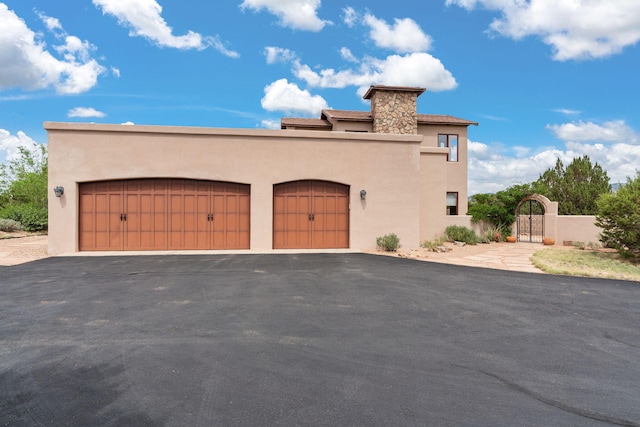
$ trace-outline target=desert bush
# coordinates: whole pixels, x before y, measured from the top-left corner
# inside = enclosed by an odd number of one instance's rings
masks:
[[[474,231],[467,227],[454,225],[450,225],[445,229],[445,233],[449,240],[462,242],[473,245],[477,244],[480,240]]]
[[[9,219],[4,218],[0,219],[0,231],[7,232],[9,232],[20,231],[24,229],[21,223],[17,221],[10,219]]]
[[[495,242],[499,242],[503,240],[502,231],[505,227],[492,225],[489,225],[483,232],[480,238],[480,243],[486,243],[494,241]]]
[[[445,235],[435,239],[431,241],[427,241],[427,240],[424,241],[419,245],[423,248],[428,249],[432,251],[438,246],[442,246],[447,239]]]
[[[48,221],[48,214],[47,209],[30,203],[24,203],[26,204],[13,205],[9,205],[3,208],[0,212],[0,218],[12,220],[20,223],[26,231],[38,231],[46,229]]]
[[[391,233],[380,237],[376,238],[377,247],[385,251],[392,252],[397,250],[400,246],[400,240],[396,234]]]

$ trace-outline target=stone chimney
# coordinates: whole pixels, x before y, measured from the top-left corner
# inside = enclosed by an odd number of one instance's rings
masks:
[[[371,111],[373,118],[373,133],[400,134],[417,134],[417,98],[427,89],[416,87],[402,87],[394,86],[374,85],[369,88],[363,98],[371,100]]]

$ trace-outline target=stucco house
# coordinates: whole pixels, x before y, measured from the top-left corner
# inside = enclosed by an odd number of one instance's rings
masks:
[[[280,130],[234,129],[161,126],[115,125],[45,122],[49,147],[49,253],[60,254],[88,251],[185,250],[231,250],[264,251],[347,248],[361,250],[375,248],[376,237],[393,232],[399,236],[404,247],[417,247],[420,241],[440,235],[448,224],[468,224],[467,209],[467,128],[475,122],[444,115],[417,114],[416,99],[426,90],[418,87],[372,86],[363,97],[371,102],[371,111],[324,110],[319,118],[282,118]]]

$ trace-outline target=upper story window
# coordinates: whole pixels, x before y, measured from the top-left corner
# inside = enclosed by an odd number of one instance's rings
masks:
[[[438,147],[449,148],[449,152],[447,158],[448,161],[453,162],[458,162],[458,135],[452,134],[438,134]]]

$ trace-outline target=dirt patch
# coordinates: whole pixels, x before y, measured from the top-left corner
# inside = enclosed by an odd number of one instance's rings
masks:
[[[7,266],[19,264],[49,257],[47,249],[48,243],[48,236],[44,234],[37,234],[25,232],[14,232],[10,233],[4,232],[0,232],[0,265]]]

